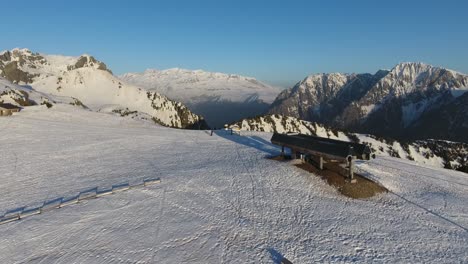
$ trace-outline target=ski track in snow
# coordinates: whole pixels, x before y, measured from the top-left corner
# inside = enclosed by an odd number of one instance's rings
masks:
[[[11,117],[0,119],[0,145],[3,151],[0,161],[0,214],[19,206],[39,204],[46,199],[69,195],[92,186],[102,187],[121,181],[138,181],[146,178],[161,177],[161,184],[88,201],[0,226],[0,263],[274,263],[273,251],[282,254],[294,263],[331,262],[439,263],[468,262],[468,206],[468,175],[458,172],[418,165],[408,161],[380,157],[373,161],[357,163],[357,167],[362,173],[386,186],[391,192],[366,200],[353,200],[344,197],[323,181],[289,163],[265,159],[280,150],[268,143],[271,134],[249,132],[239,136],[220,131],[211,136],[204,131],[195,131],[168,129],[110,115],[91,112],[57,104],[54,108],[31,107]]]

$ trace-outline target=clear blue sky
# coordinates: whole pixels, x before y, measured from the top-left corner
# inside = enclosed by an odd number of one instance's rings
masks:
[[[62,1],[1,1],[0,50],[23,47],[43,53],[71,55],[90,54],[103,61],[117,74],[132,71],[142,71],[148,68],[162,69],[176,67],[241,74],[254,77],[275,84],[291,84],[302,79],[308,74],[320,72],[374,72],[381,68],[392,68],[396,63],[404,61],[421,61],[468,73],[468,1],[395,0],[389,1],[362,1],[356,0],[330,1],[273,1],[216,0],[126,1]]]

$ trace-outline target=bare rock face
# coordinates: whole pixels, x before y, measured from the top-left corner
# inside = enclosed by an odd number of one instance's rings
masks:
[[[39,55],[26,50],[20,50],[16,49],[12,51],[7,51],[0,55],[0,76],[5,78],[10,81],[14,83],[31,83],[33,79],[37,74],[30,73],[25,70],[21,67],[31,61],[41,61],[45,58]]]
[[[7,62],[11,60],[11,52],[9,51],[7,51],[2,54],[0,54],[0,61]]]
[[[443,111],[462,113],[462,103],[454,103],[462,99],[456,99],[468,89],[468,76],[454,71],[421,63],[400,63],[390,71],[379,71],[375,74],[325,74],[311,75],[292,88],[284,91],[278,96],[270,108],[268,113],[286,115],[310,121],[315,121],[339,128],[359,132],[405,139],[430,138],[434,136],[437,138],[468,142],[465,136],[461,136],[464,126],[447,124],[444,120],[451,119],[445,116],[435,114],[451,105],[452,109]],[[446,124],[436,133],[430,133],[421,130],[419,134],[417,127],[423,127],[420,120],[431,120],[435,124]],[[459,115],[455,123],[460,124],[465,123]]]
[[[92,56],[83,55],[78,58],[77,62],[73,65],[69,65],[67,68],[69,71],[72,70],[87,67],[94,67],[99,70],[102,70],[107,71],[112,74],[112,71],[107,68],[106,64],[97,60]]]
[[[33,78],[37,75],[31,74],[22,70],[18,67],[19,62],[17,61],[13,61],[3,66],[1,76],[14,83],[22,83],[20,82],[27,83],[31,83]]]

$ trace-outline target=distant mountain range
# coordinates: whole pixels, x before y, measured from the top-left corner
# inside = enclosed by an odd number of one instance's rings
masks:
[[[148,91],[143,88],[128,84],[114,76],[104,63],[97,60],[93,56],[85,55],[74,57],[34,53],[26,49],[16,49],[9,51],[0,52],[0,75],[3,79],[3,101],[13,101],[21,106],[24,100],[15,100],[14,96],[19,93],[26,97],[40,93],[50,102],[55,98],[74,98],[90,109],[97,111],[113,113],[136,118],[150,119],[159,124],[166,126],[178,128],[196,128],[207,127],[202,117],[193,113],[184,104],[171,100],[155,91]],[[21,84],[21,87],[11,85],[6,83],[7,81],[13,84]],[[31,103],[37,103],[34,99]]]
[[[402,63],[397,65],[391,71],[381,70],[374,74],[345,74],[341,73],[319,74],[310,75],[293,87],[280,93],[267,112],[270,114],[278,114],[321,123],[329,126],[361,133],[367,133],[406,140],[432,138],[468,142],[468,76],[454,71],[421,63]]]
[[[381,70],[376,73],[353,74],[335,73],[310,75],[290,89],[281,90],[251,78],[237,75],[180,69],[158,70],[147,70],[142,73],[128,73],[115,77],[105,64],[89,55],[75,57],[41,54],[25,49],[14,49],[9,51],[0,52],[0,75],[5,87],[20,84],[22,91],[18,95],[19,87],[9,90],[9,100],[26,93],[43,96],[44,100],[32,100],[41,103],[45,100],[72,102],[76,99],[91,110],[111,113],[134,118],[150,119],[162,125],[179,128],[207,128],[206,121],[214,128],[246,118],[269,114],[276,114],[319,123],[345,131],[364,133],[401,140],[434,139],[468,142],[468,76],[451,70],[420,63],[400,63],[390,70]],[[5,101],[7,90],[3,88],[3,97]]]
[[[280,90],[256,80],[256,79],[233,74],[207,72],[200,70],[189,70],[176,68],[161,71],[152,69],[147,70],[141,73],[127,73],[119,76],[121,80],[144,88],[150,91],[154,91],[165,95],[171,99],[183,102],[193,111],[204,116],[211,126],[220,127],[227,123],[233,122],[246,117],[265,113],[268,109],[270,105],[278,94]]]

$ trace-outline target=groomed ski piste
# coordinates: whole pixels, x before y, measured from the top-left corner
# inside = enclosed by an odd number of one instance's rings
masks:
[[[68,197],[94,186],[108,186],[122,182],[140,182],[146,179],[162,178],[158,184],[105,196],[0,225],[0,263],[278,263],[282,255],[294,263],[330,262],[387,263],[468,263],[468,174],[426,166],[394,158],[384,157],[356,164],[360,173],[384,185],[390,192],[368,199],[358,200],[345,197],[321,179],[286,162],[271,161],[265,157],[279,154],[280,150],[269,143],[270,133],[245,132],[240,136],[218,131],[211,137],[208,132],[172,129],[156,126],[152,123],[123,118],[108,114],[91,112],[74,106],[58,104],[49,109],[44,106],[31,106],[10,117],[0,118],[0,216],[9,210],[24,206],[33,207],[58,197]]]

